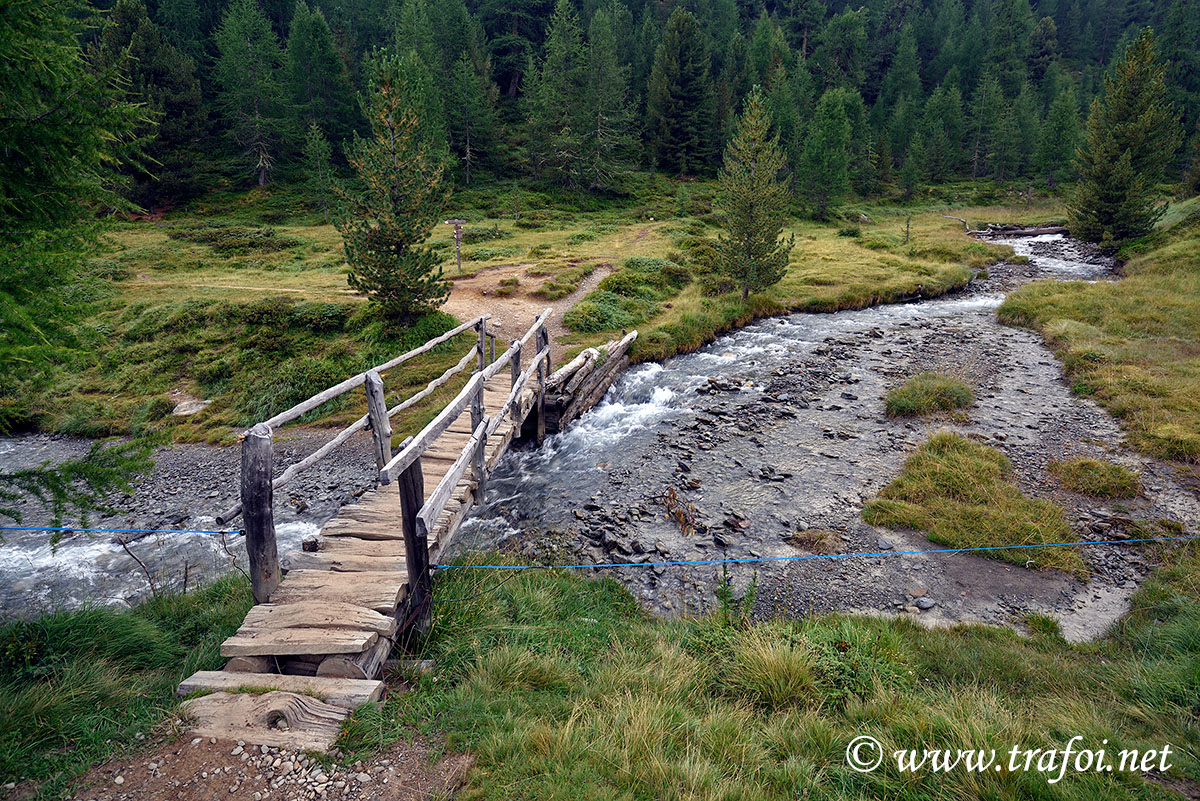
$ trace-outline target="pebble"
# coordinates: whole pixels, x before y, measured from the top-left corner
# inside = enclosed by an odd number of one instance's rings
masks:
[[[354,778],[360,783],[363,784],[369,783],[372,779],[371,775],[365,772],[361,772],[356,774]]]

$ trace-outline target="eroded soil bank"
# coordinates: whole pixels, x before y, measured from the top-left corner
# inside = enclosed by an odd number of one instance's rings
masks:
[[[912,615],[929,624],[969,620],[1012,625],[1029,611],[1052,615],[1070,640],[1099,636],[1128,608],[1128,599],[1149,570],[1143,549],[1132,545],[1084,547],[1092,578],[1086,584],[1056,571],[1034,571],[973,554],[893,555],[897,551],[937,548],[920,534],[875,529],[861,521],[862,504],[898,474],[905,458],[936,429],[949,428],[998,448],[1010,457],[1023,491],[1064,505],[1080,540],[1095,541],[1127,537],[1131,520],[1174,519],[1193,533],[1200,522],[1200,501],[1171,466],[1145,459],[1126,448],[1117,423],[1093,402],[1071,394],[1059,365],[1036,334],[999,325],[994,312],[1008,290],[1033,279],[1112,280],[1112,263],[1059,235],[1009,241],[1031,264],[998,264],[959,294],[935,300],[826,315],[800,314],[760,321],[690,355],[636,368],[621,379],[604,403],[536,452],[513,454],[491,481],[487,505],[461,533],[455,552],[498,546],[561,565],[788,557],[809,554],[793,537],[798,532],[823,529],[839,554],[882,553],[876,556],[753,563],[728,566],[737,592],[757,576],[759,614],[841,611]],[[610,568],[650,610],[667,615],[709,609],[723,572],[720,564]],[[976,389],[977,402],[964,416],[911,420],[889,418],[882,401],[886,391],[922,369],[961,375]],[[1100,457],[1141,470],[1147,495],[1119,506],[1066,492],[1045,470],[1051,459]],[[697,526],[686,532],[666,516],[668,489],[691,510]]]

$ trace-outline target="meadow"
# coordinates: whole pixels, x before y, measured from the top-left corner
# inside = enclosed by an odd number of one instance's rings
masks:
[[[321,216],[310,211],[293,190],[270,188],[235,194],[215,194],[156,219],[120,222],[110,236],[110,251],[91,263],[90,312],[77,331],[78,345],[71,357],[0,402],[0,418],[11,430],[38,429],[87,436],[166,431],[177,441],[231,442],[237,431],[343,378],[421,343],[454,324],[447,314],[429,314],[402,328],[388,324],[348,287],[340,235]],[[995,220],[1044,221],[1062,216],[1057,200],[985,188],[948,186],[908,207],[880,204],[846,209],[840,222],[822,224],[796,219],[790,228],[797,241],[785,279],[768,291],[744,301],[713,278],[712,249],[721,231],[713,206],[715,184],[640,175],[628,196],[606,198],[510,185],[475,188],[455,194],[445,215],[465,219],[462,269],[456,263],[451,229],[440,225],[429,238],[451,281],[497,272],[496,297],[527,296],[531,303],[569,298],[596,268],[607,272],[596,288],[568,309],[559,341],[571,353],[635,327],[641,332],[632,355],[635,360],[659,359],[698,348],[722,332],[761,316],[791,311],[823,312],[937,295],[964,285],[975,271],[1010,253],[1008,249],[970,240],[946,213],[980,222]],[[410,395],[455,362],[469,344],[465,337],[421,358],[388,379],[395,398]],[[458,387],[452,383],[395,423],[398,435],[418,429]],[[363,412],[356,396],[309,414],[304,423],[337,424]],[[205,411],[185,419],[169,415],[177,402],[190,397],[214,401]]]

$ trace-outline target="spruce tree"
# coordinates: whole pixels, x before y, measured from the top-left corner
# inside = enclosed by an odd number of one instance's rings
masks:
[[[495,87],[487,72],[490,62],[485,57],[481,74],[468,53],[464,52],[450,72],[445,101],[448,139],[451,151],[462,170],[464,184],[470,184],[472,170],[486,160],[494,145],[496,124]]]
[[[707,172],[712,165],[715,148],[714,124],[716,103],[710,72],[710,57],[703,36],[694,16],[678,6],[669,19],[656,52],[648,86],[646,135],[652,160],[660,167],[678,174]]]
[[[594,13],[589,29],[585,58],[581,133],[582,137],[582,179],[589,189],[617,189],[621,171],[628,162],[633,149],[632,118],[627,102],[628,70],[619,64],[612,17],[603,8]]]
[[[334,43],[332,33],[321,10],[315,7],[311,9],[303,0],[298,1],[293,14],[286,47],[287,86],[298,129],[306,129],[314,123],[338,144],[346,140],[357,126],[357,116],[348,74]]]
[[[200,191],[199,167],[204,162],[200,149],[208,128],[208,118],[192,60],[171,44],[148,15],[142,0],[119,0],[108,16],[98,42],[95,62],[107,70],[119,66],[127,79],[130,99],[141,104],[155,119],[142,132],[148,137],[144,147],[145,169],[126,167],[130,184],[127,196],[139,205],[150,206],[186,198]]]
[[[840,92],[831,89],[820,98],[811,122],[801,161],[801,177],[805,196],[812,208],[813,216],[820,220],[828,219],[831,210],[849,190],[849,169],[851,128]]]
[[[1180,142],[1181,134],[1175,114],[1167,98],[1164,65],[1158,60],[1153,35],[1149,29],[1144,29],[1126,51],[1110,76],[1106,76],[1104,96],[1092,102],[1082,146],[1077,150],[1077,165],[1081,179],[1069,206],[1071,233],[1090,242],[1116,243],[1148,233],[1166,208],[1157,205],[1157,183],[1163,179],[1165,170]]]
[[[585,116],[588,110],[583,108],[586,76],[586,69],[582,35],[575,12],[569,0],[559,0],[550,24],[544,58],[528,96],[529,108],[529,153],[536,175],[548,177],[568,185],[578,185],[584,171],[583,161]]]
[[[1037,174],[1052,187],[1072,179],[1075,174],[1074,156],[1079,138],[1078,104],[1073,87],[1067,84],[1054,97],[1040,132],[1034,161]]]
[[[424,243],[439,218],[447,193],[443,186],[444,163],[438,151],[423,137],[420,105],[413,102],[413,94],[405,89],[407,60],[392,54],[376,54],[368,65],[369,85],[361,105],[372,130],[366,139],[355,136],[347,157],[361,184],[353,192],[339,186],[337,196],[347,213],[335,223],[344,240],[351,288],[366,295],[387,320],[404,324],[416,316],[438,308],[448,295],[448,285],[443,278],[439,256]]]
[[[991,7],[992,17],[988,24],[989,40],[989,60],[996,70],[996,74],[1006,95],[1011,98],[1016,96],[1027,77],[1027,65],[1030,43],[1030,36],[1034,28],[1033,16],[1028,0],[993,0]]]
[[[727,234],[719,239],[717,269],[740,288],[744,299],[779,282],[786,273],[789,257],[794,245],[794,236],[783,238],[789,200],[786,184],[781,177],[786,159],[771,128],[771,122],[762,92],[756,86],[746,100],[745,110],[736,127],[734,135],[725,152],[723,169],[721,173],[718,206],[723,215]]]
[[[334,200],[334,181],[332,161],[332,149],[328,140],[318,124],[312,121],[307,129],[303,155],[306,190],[310,203],[322,213],[325,222],[329,223]]]
[[[285,140],[287,132],[281,75],[283,53],[269,22],[254,0],[233,0],[215,36],[219,54],[214,73],[219,89],[218,102],[228,122],[229,137],[242,149],[245,166],[256,176],[259,187],[265,185]]]

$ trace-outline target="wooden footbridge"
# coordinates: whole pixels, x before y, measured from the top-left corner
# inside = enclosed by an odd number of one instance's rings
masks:
[[[546,309],[521,338],[495,357],[495,335],[488,331],[487,315],[473,319],[409,352],[344,381],[251,428],[242,439],[241,502],[218,518],[222,525],[242,515],[255,605],[238,631],[221,645],[221,655],[230,658],[223,671],[199,671],[179,685],[185,711],[196,735],[315,750],[328,750],[348,714],[361,704],[380,700],[384,687],[378,677],[392,647],[402,635],[427,628],[431,595],[430,570],[475,502],[482,500],[489,471],[516,438],[543,438],[550,356]],[[278,558],[273,519],[273,492],[363,430],[369,430],[378,469],[378,486],[338,513],[314,544]],[[272,442],[274,430],[359,386],[365,391],[368,412],[304,459],[276,474]],[[460,361],[411,397],[388,409],[382,374],[474,328],[478,338]],[[393,450],[390,419],[449,383],[472,364],[476,367],[458,394],[418,433]]]

